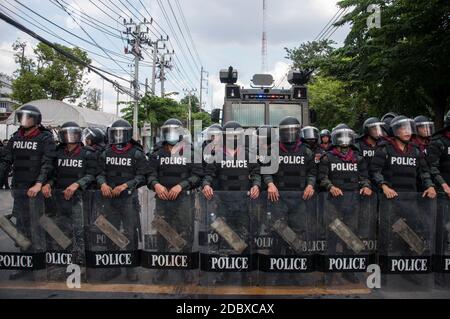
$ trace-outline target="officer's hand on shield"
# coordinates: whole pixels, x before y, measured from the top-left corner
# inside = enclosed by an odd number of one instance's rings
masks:
[[[305,189],[303,193],[303,198],[304,200],[308,200],[313,197],[313,196],[315,192],[314,187],[312,185],[308,185]]]
[[[104,197],[111,198],[112,196],[112,188],[108,185],[105,183],[104,182],[101,186],[101,192]]]
[[[168,190],[161,184],[157,184],[154,186],[155,192],[158,197],[159,198],[163,200],[167,200],[169,199],[168,194]]]
[[[269,183],[268,186],[268,199],[273,202],[275,202],[279,200],[279,192],[277,188],[274,183]]]
[[[39,192],[41,191],[42,187],[42,183],[37,183],[27,191],[27,196],[31,198],[32,198],[36,197]]]
[[[343,196],[343,193],[341,189],[337,187],[333,186],[332,186],[329,191],[330,191],[331,195],[334,197]]]
[[[211,200],[213,198],[214,194],[212,187],[208,185],[207,185],[203,188],[202,192],[204,195],[206,199]]]
[[[129,186],[125,183],[115,187],[112,191],[112,196],[115,197],[119,197],[121,193],[127,189],[128,187]]]
[[[428,187],[430,188],[426,189],[422,195],[422,197],[427,197],[431,199],[434,199],[437,195],[437,194],[434,187]]]
[[[450,188],[447,183],[444,183],[442,186],[442,187],[444,191],[447,195],[449,198],[450,196]]]
[[[382,187],[383,192],[388,199],[391,199],[398,196],[398,193],[394,190],[390,188],[385,184],[383,184]]]
[[[360,190],[360,194],[364,196],[371,196],[372,194],[372,190],[368,187],[364,187]]]
[[[169,200],[175,200],[181,192],[182,191],[182,187],[179,185],[175,185],[177,186],[172,187],[169,192],[168,195]]]
[[[259,186],[256,185],[254,186],[250,189],[250,197],[251,199],[255,199],[258,198],[260,193]]]
[[[52,196],[52,192],[51,185],[49,184],[45,184],[42,188],[41,193],[42,191],[43,196],[46,198],[50,198]]]
[[[78,183],[74,183],[70,185],[70,186],[65,189],[63,193],[65,200],[70,200],[75,192],[77,191],[80,186]]]

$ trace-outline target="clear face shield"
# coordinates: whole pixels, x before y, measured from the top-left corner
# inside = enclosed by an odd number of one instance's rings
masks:
[[[283,143],[293,143],[297,141],[300,137],[301,124],[293,124],[291,125],[281,125],[279,128],[279,133],[280,141]]]
[[[108,130],[108,140],[110,144],[115,144],[113,145],[120,144],[125,144],[129,142],[131,140],[132,136],[132,128],[122,127],[110,127]]]
[[[386,135],[386,132],[384,128],[385,124],[386,123],[380,122],[376,122],[378,123],[374,123],[367,125],[368,133],[369,136],[376,140]]]
[[[417,134],[415,122],[411,119],[405,119],[398,121],[393,124],[391,124],[392,128],[392,131],[395,137],[396,137],[403,141],[408,141],[412,138],[410,137],[414,134]]]
[[[181,127],[177,125],[167,125],[161,127],[161,140],[171,145],[174,145],[183,140],[183,137],[185,133],[182,127]]]
[[[82,133],[80,128],[78,127],[65,127],[67,128],[62,128],[58,133],[60,143],[67,144],[71,144],[80,143],[81,141],[81,137]]]
[[[203,137],[203,141],[208,143],[212,143],[216,145],[220,143],[220,139],[222,135],[222,131],[220,129],[212,128],[214,129],[207,130],[204,135]]]
[[[332,144],[335,146],[343,147],[345,148],[355,144],[355,134],[353,130],[349,129],[339,129],[333,132],[332,133],[332,138],[331,136]]]
[[[96,137],[96,133],[91,129],[89,128],[85,128],[82,133],[82,137],[81,139],[84,145],[92,146],[93,145],[92,140],[93,142],[94,137]]]
[[[35,112],[26,110],[18,110],[17,112],[16,110],[15,124],[20,126],[24,128],[30,128],[36,125],[37,121],[36,120],[39,115]]]
[[[419,137],[427,138],[431,137],[435,132],[435,129],[434,122],[423,122],[421,123],[417,123],[416,125],[417,135],[421,136]]]

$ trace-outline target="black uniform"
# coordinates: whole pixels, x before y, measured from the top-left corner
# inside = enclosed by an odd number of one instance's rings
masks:
[[[445,131],[437,133],[433,137],[431,143],[428,149],[428,157],[431,164],[431,174],[433,179],[435,183],[441,187],[444,183],[450,184],[450,135]]]
[[[192,207],[190,192],[192,190],[200,184],[203,172],[202,163],[194,163],[194,150],[191,144],[182,142],[174,147],[180,150],[176,153],[172,154],[163,146],[149,156],[150,164],[152,171],[147,180],[148,187],[153,190],[156,184],[161,184],[169,190],[176,185],[180,185],[183,189],[176,199],[172,201],[162,200],[156,197],[156,209],[155,214],[164,218],[188,243],[184,248],[189,251],[192,249],[194,220],[190,211]],[[168,244],[164,238],[158,235],[157,242],[159,251],[167,251]]]
[[[369,169],[373,157],[374,157],[376,149],[381,145],[385,145],[386,143],[385,141],[381,139],[377,141],[376,142],[373,146],[368,144],[366,141],[367,137],[363,136],[364,137],[359,138],[356,143],[355,146],[357,149],[359,153],[364,159],[366,162],[367,169]]]
[[[12,182],[14,202],[13,215],[16,217],[18,230],[28,238],[32,238],[32,227],[34,231],[34,234],[30,251],[42,251],[44,243],[43,234],[36,223],[32,223],[32,220],[37,221],[33,216],[42,212],[30,211],[30,200],[26,194],[28,189],[38,183],[45,184],[52,169],[55,152],[55,145],[52,133],[42,127],[38,127],[26,137],[25,130],[21,128],[11,137],[4,151],[4,155],[0,159],[0,180],[3,180],[5,176],[10,170],[12,165]]]
[[[66,149],[65,145],[62,144],[57,147],[54,168],[51,174],[48,182],[53,188],[52,196],[55,203],[56,210],[55,215],[56,223],[74,242],[72,246],[73,259],[73,263],[84,264],[84,224],[85,226],[84,210],[82,206],[82,192],[88,189],[91,184],[95,181],[95,177],[97,173],[97,159],[96,155],[90,148],[86,148],[79,145],[71,152]],[[69,201],[64,198],[63,191],[74,183],[76,183],[81,186]],[[55,243],[51,242],[52,246],[59,250]]]
[[[97,177],[97,183],[101,186],[104,182],[112,188],[126,183],[129,187],[117,197],[106,200],[105,207],[106,218],[119,230],[122,222],[125,235],[131,241],[126,250],[137,250],[138,246],[138,235],[140,232],[140,226],[139,207],[136,207],[137,202],[137,189],[141,186],[145,185],[146,176],[150,170],[148,163],[142,148],[134,143],[128,143],[124,148],[120,150],[113,145],[106,148],[99,158],[99,174]],[[110,250],[118,250],[112,242],[108,240]]]

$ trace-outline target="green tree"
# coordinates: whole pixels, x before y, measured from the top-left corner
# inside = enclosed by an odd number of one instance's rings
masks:
[[[369,101],[372,111],[376,108],[378,116],[387,111],[394,111],[410,116],[421,114],[433,116],[439,127],[442,125],[443,116],[450,103],[450,29],[449,24],[450,2],[442,0],[417,0],[413,1],[403,0],[344,0],[338,3],[343,8],[351,7],[352,11],[343,17],[337,24],[350,23],[352,27],[343,47],[336,50],[323,68],[331,75],[347,83],[353,91]],[[367,12],[370,4],[378,4],[381,9],[381,28],[368,28],[367,22],[373,12]]]
[[[199,106],[199,100],[196,95],[191,95],[191,104],[192,112],[195,113],[199,112],[200,111]],[[180,104],[185,105],[186,105],[187,108],[189,104],[189,96],[186,96],[180,100]]]
[[[36,99],[49,98],[59,100],[68,99],[73,102],[82,95],[83,89],[87,82],[84,78],[86,69],[83,65],[79,64],[59,53],[52,48],[40,42],[34,49],[35,59],[24,57],[22,53],[22,44],[18,41],[12,46],[16,52],[15,56],[16,62],[19,66],[15,73],[15,78],[12,84],[13,89],[12,98],[22,103]],[[77,57],[85,63],[90,64],[90,60],[85,52],[78,48],[70,48],[60,45],[61,49]]]
[[[331,40],[321,40],[319,41],[310,41],[300,44],[300,46],[292,49],[286,48],[285,49],[287,53],[286,58],[293,61],[293,67],[297,69],[301,69],[307,71],[314,71],[319,72],[321,67],[334,51],[333,45],[335,42]]]

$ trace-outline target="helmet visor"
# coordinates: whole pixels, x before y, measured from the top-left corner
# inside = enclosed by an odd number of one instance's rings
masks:
[[[332,134],[331,138],[333,146],[341,146],[345,147],[347,146],[354,145],[355,141],[355,134],[353,130],[349,129],[339,129],[331,133]]]
[[[368,133],[369,136],[375,139],[379,139],[380,137],[385,136],[385,130],[382,128],[386,125],[385,124],[384,122],[375,122],[377,123],[372,123],[367,125],[367,129]]]
[[[316,140],[316,142],[319,138],[319,132],[316,128],[310,127],[306,127],[301,130],[302,138],[305,140]]]
[[[80,128],[78,127],[66,127],[61,129],[58,133],[60,143],[66,144],[79,143],[81,142],[81,137],[82,133]]]
[[[110,144],[123,144],[127,143],[131,140],[132,136],[132,128],[126,127],[110,127],[108,130],[108,140]]]
[[[168,143],[172,145],[174,145],[179,142],[183,139],[184,133],[183,128],[178,125],[167,125],[161,127],[161,140]]]
[[[15,124],[21,126],[25,128],[29,128],[33,126],[37,125],[37,119],[39,115],[35,112],[27,110],[17,110],[16,113],[15,120]]]
[[[279,128],[280,141],[283,143],[292,143],[296,141],[300,136],[300,124],[293,124],[291,125],[281,125]]]
[[[416,125],[417,135],[421,136],[422,137],[430,137],[434,134],[435,130],[435,127],[433,122],[423,122],[421,123],[417,123]]]
[[[416,134],[416,127],[415,122],[411,119],[403,119],[390,124],[392,125],[391,126],[393,134],[393,135],[401,139],[402,140],[409,140],[411,136],[411,135]]]

